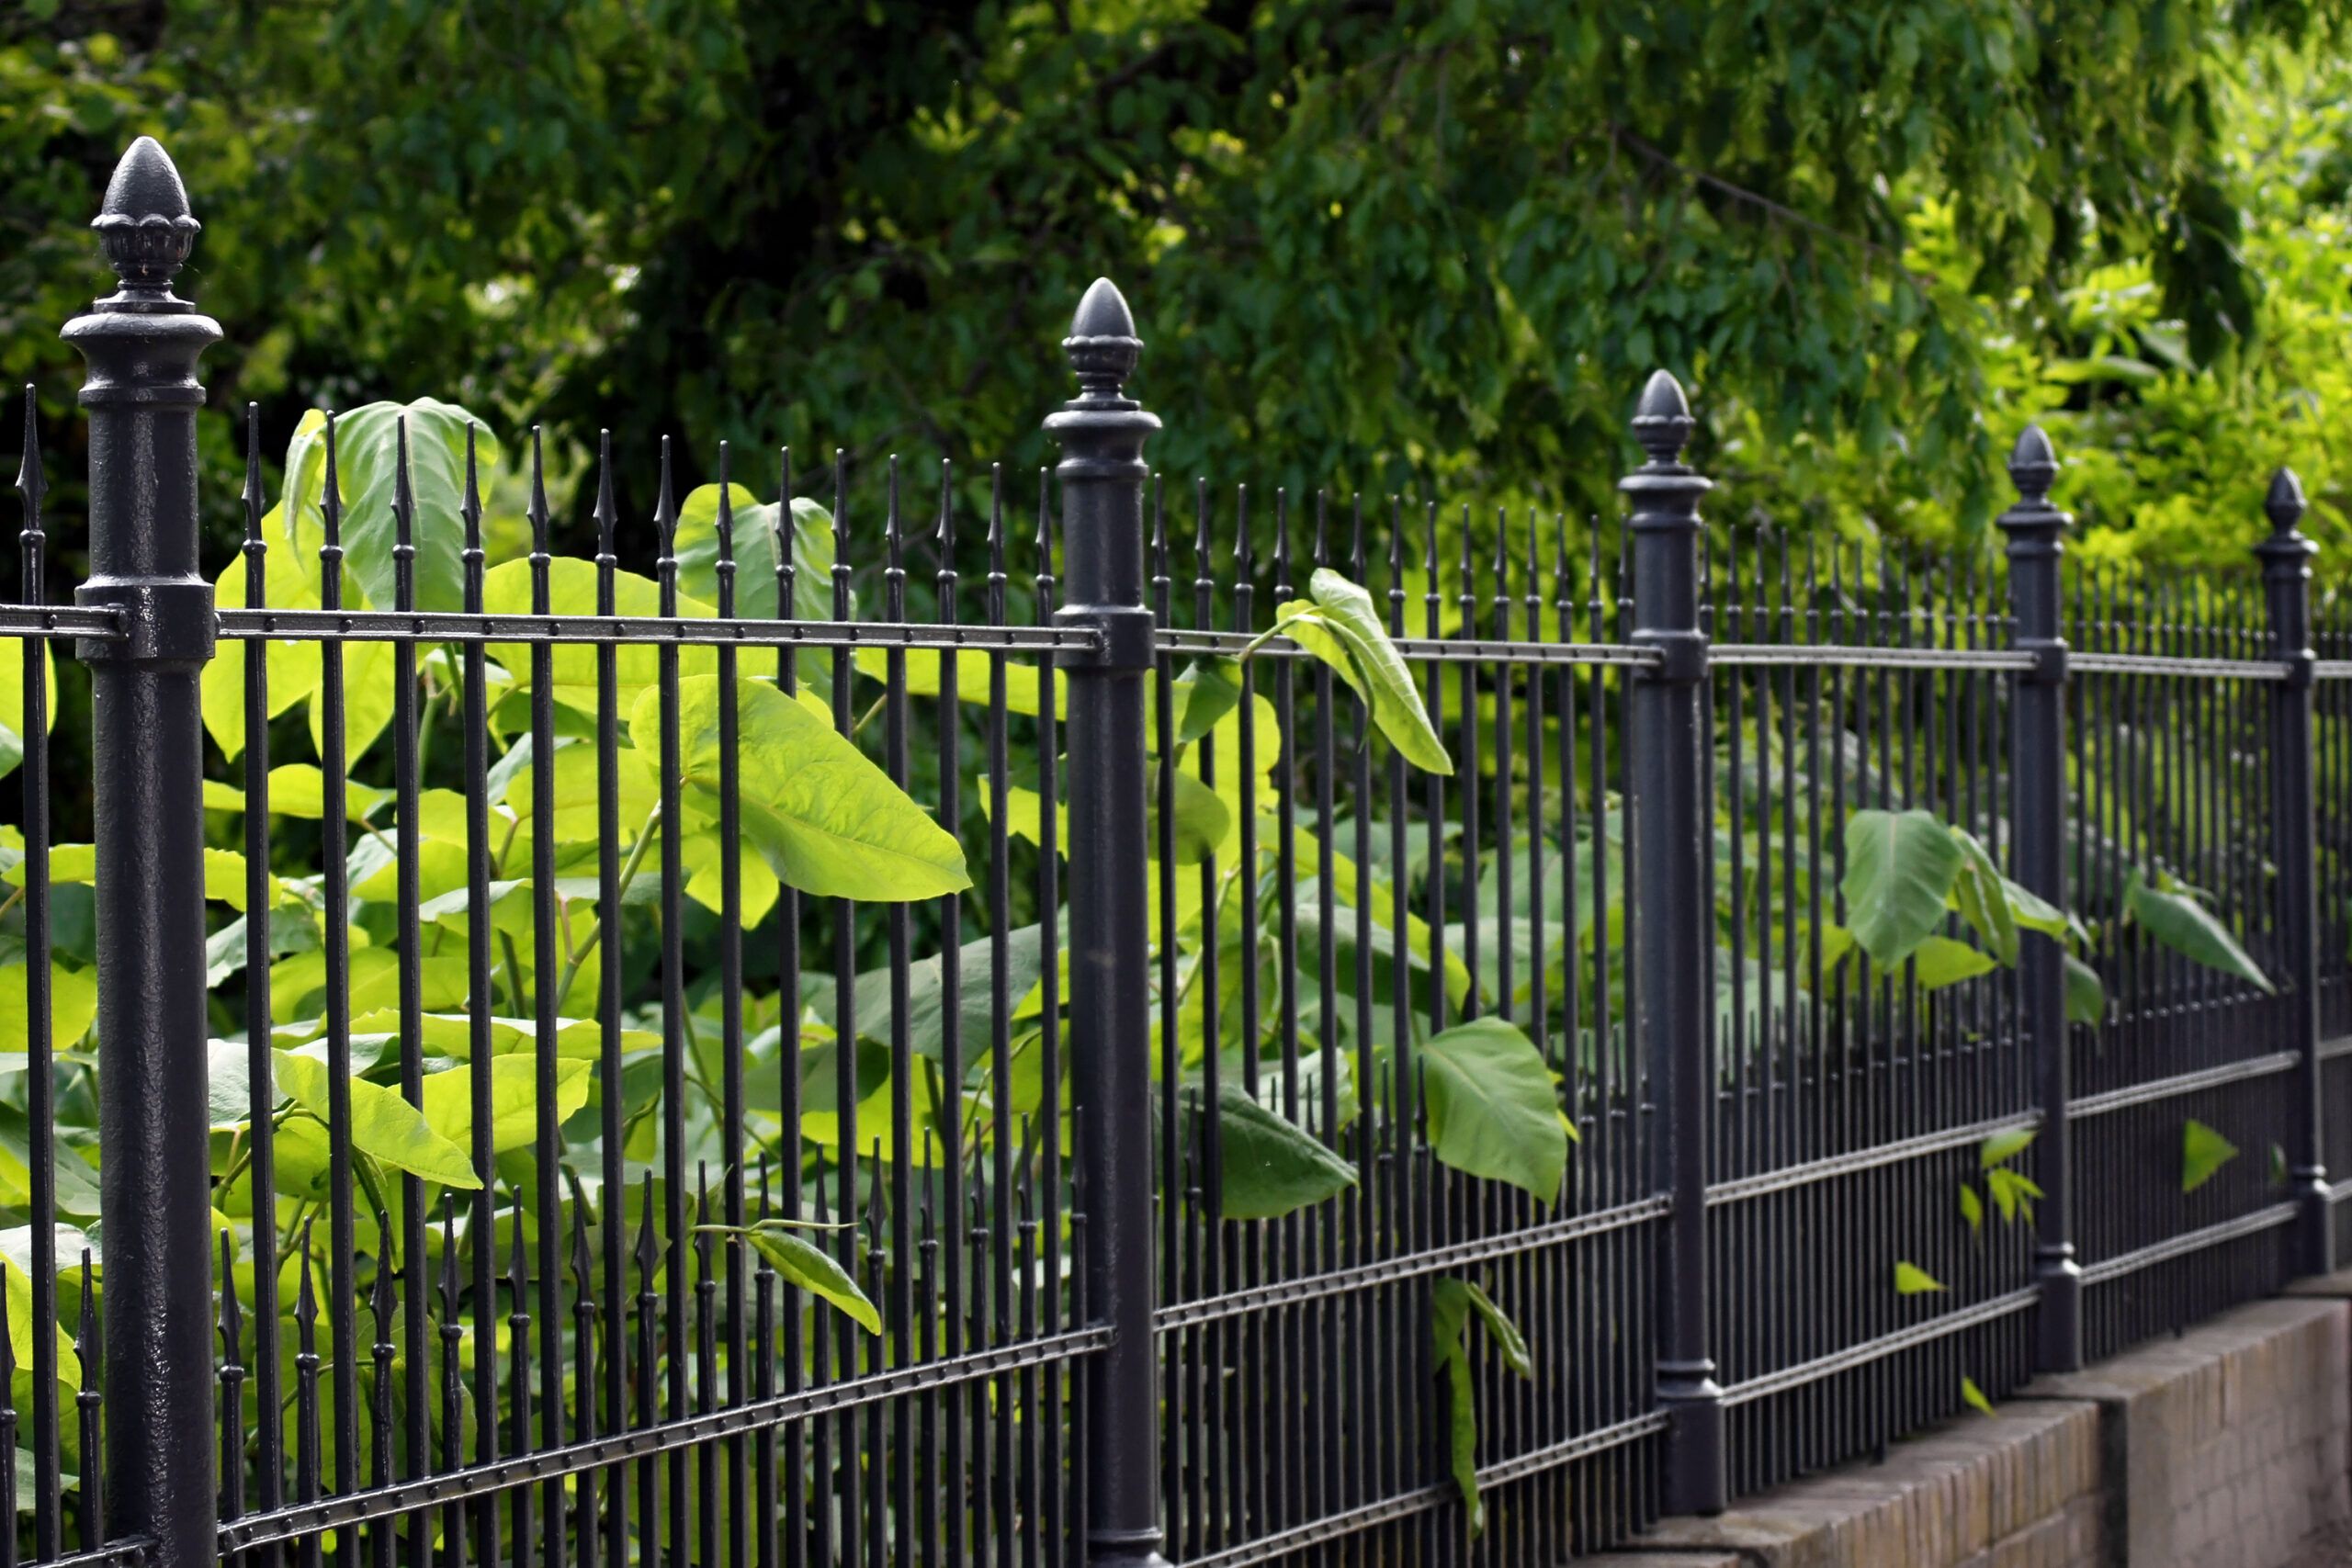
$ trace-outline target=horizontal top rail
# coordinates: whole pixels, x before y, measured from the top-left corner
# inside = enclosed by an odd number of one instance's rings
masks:
[[[1661,662],[1662,656],[1653,649],[1623,644],[1555,643],[1491,639],[1395,637],[1391,640],[1406,661],[1647,666]],[[1311,657],[1307,650],[1285,637],[1271,637],[1261,642],[1250,634],[1184,628],[1160,630],[1156,646],[1163,652],[1237,658],[1255,643],[1254,656],[1289,659]]]
[[[84,606],[0,604],[0,636],[54,639],[83,638],[113,640],[125,637],[122,611],[111,606]]]
[[[2036,661],[2029,651],[2002,649],[1951,649],[1928,646],[1891,647],[1798,643],[1778,644],[1722,643],[1710,647],[1708,656],[1711,664],[1868,668],[1889,667],[1922,667],[2001,671],[2030,670]]]
[[[557,643],[591,645],[722,646],[999,651],[1036,650],[1101,650],[1102,636],[1091,627],[1079,627],[637,616],[556,615],[223,608],[217,613],[220,637],[236,640],[487,642]]]
[[[2287,679],[2288,668],[2282,661],[2179,656],[2078,652],[2067,656],[2070,672],[2180,676],[2260,681],[2278,681]]]

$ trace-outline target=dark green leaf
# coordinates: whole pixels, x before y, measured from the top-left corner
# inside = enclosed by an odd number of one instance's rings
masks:
[[[1221,1079],[1217,1100],[1221,1217],[1231,1220],[1270,1219],[1309,1206],[1355,1184],[1358,1173],[1352,1164],[1288,1121],[1258,1104],[1240,1086],[1228,1078]]]
[[[1469,1174],[1517,1185],[1547,1204],[1558,1199],[1568,1151],[1555,1082],[1541,1054],[1522,1032],[1506,1020],[1490,1015],[1446,1031],[1426,1041],[1414,1058],[1424,1075],[1430,1145],[1440,1161]]]
[[[1882,967],[1894,964],[1915,953],[1943,920],[1948,896],[1962,862],[1962,850],[1944,826],[1927,811],[1893,812],[1865,808],[1852,814],[1846,827],[1847,870],[1841,885],[1848,913],[1847,926],[1868,955]]]

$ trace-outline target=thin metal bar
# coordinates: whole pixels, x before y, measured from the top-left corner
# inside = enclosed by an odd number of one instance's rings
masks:
[[[331,644],[356,641],[393,642],[612,644],[674,649],[697,646],[799,649],[992,649],[1089,652],[1100,649],[1100,637],[1086,629],[1043,626],[976,627],[854,621],[740,620],[645,616],[539,615],[231,608],[217,611],[218,634],[226,640],[296,640]],[[0,615],[0,632],[10,629]]]

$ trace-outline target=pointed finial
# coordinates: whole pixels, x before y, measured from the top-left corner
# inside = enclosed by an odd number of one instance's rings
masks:
[[[2029,424],[2020,434],[2008,458],[2007,470],[2021,502],[2037,507],[2046,504],[2052,484],[2061,467],[2049,438],[2039,424]]]
[[[541,426],[536,423],[530,427],[531,457],[530,491],[525,512],[531,531],[533,567],[542,574],[546,571],[549,545],[550,511],[546,494]]]
[[[1144,344],[1136,335],[1132,313],[1119,290],[1106,278],[1098,278],[1086,291],[1074,316],[1070,336],[1064,340],[1063,347],[1080,383],[1082,397],[1090,400],[1120,399],[1122,384],[1136,366]]]
[[[245,478],[240,497],[245,513],[244,544],[249,551],[262,544],[261,526],[266,499],[263,482],[258,422],[258,402],[248,401],[244,412]]]
[[[1694,426],[1683,389],[1675,377],[1663,368],[1654,372],[1645,386],[1632,422],[1633,434],[1655,466],[1676,465]]]
[[[2291,535],[2307,509],[2307,502],[2299,478],[2290,468],[2282,467],[2276,471],[2270,482],[2264,504],[2264,510],[2276,533],[2281,536]]]
[[[40,531],[40,504],[47,490],[40,451],[35,385],[28,383],[24,388],[24,434],[20,467],[15,483],[21,495],[27,514],[25,525],[28,531]]]
[[[615,558],[616,534],[618,515],[613,481],[610,430],[603,427],[599,432],[597,491],[594,515],[597,530],[599,565],[606,564]]]
[[[92,221],[107,261],[121,283],[121,292],[102,303],[118,308],[176,313],[191,308],[170,292],[173,279],[188,256],[201,225],[192,214],[185,186],[170,157],[152,137],[140,136],[125,152],[111,176],[99,216]]]

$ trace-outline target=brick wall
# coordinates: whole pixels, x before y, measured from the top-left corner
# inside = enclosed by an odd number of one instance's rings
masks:
[[[2081,1373],[2039,1381],[1991,1417],[1972,1416],[1897,1447],[1883,1464],[1853,1466],[1748,1499],[1718,1519],[1669,1519],[1629,1550],[1593,1561],[1596,1568],[2308,1568],[2352,1562],[2336,1551],[2352,1512],[2352,1271],[2301,1285],[2292,1297],[2247,1306],[2177,1338],[2150,1345]]]

